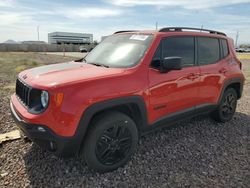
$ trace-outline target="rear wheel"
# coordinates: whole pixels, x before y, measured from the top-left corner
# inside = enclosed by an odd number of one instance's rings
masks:
[[[122,113],[116,112],[111,112],[99,115],[93,122],[92,127],[88,134],[84,144],[83,155],[85,161],[90,168],[95,170],[99,172],[105,172],[114,170],[123,165],[129,160],[131,156],[135,151],[137,146],[138,140],[138,135],[137,128],[135,124],[131,118],[126,115]]]
[[[216,121],[221,122],[226,122],[231,120],[236,110],[237,104],[237,94],[235,90],[236,89],[230,88],[228,89],[227,89],[223,95],[222,99],[219,105],[213,113],[212,111],[212,116]]]

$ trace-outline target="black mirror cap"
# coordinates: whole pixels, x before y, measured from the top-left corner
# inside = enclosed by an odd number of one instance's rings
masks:
[[[182,58],[180,57],[166,57],[161,63],[161,69],[160,69],[162,73],[167,72],[171,70],[181,70],[182,68]]]

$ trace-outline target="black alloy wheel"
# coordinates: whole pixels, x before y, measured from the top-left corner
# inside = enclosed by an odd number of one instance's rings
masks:
[[[216,109],[211,114],[214,119],[219,122],[226,122],[231,120],[236,110],[238,97],[237,98],[237,94],[234,88],[228,88],[224,93],[220,102]]]
[[[138,132],[137,127],[134,121],[130,117],[123,113],[114,111],[106,112],[100,114],[96,117],[94,119],[90,125],[91,127],[87,134],[83,147],[83,158],[87,164],[89,168],[94,169],[95,171],[103,173],[104,172],[112,171],[126,164],[136,150],[138,142]]]
[[[120,122],[120,125],[119,123],[110,128],[106,129],[98,140],[97,142],[96,149],[96,155],[100,162],[105,165],[113,165],[119,162],[126,157],[126,155],[128,151],[131,147],[132,141],[132,137],[128,127],[121,125],[126,122]]]
[[[228,93],[225,97],[222,103],[221,109],[222,115],[226,118],[227,118],[233,115],[234,114],[237,103],[237,99],[235,95],[232,93]]]

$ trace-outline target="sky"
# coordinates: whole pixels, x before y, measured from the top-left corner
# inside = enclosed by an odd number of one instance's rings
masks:
[[[199,29],[203,24],[203,28],[222,31],[235,40],[237,31],[239,31],[239,44],[250,44],[250,0],[155,0],[63,0],[0,0],[0,43],[10,39],[17,41],[34,40],[38,40],[37,27],[39,26],[40,40],[48,42],[48,33],[58,31],[69,32],[94,33],[94,40],[100,41],[101,36],[109,35],[119,30],[140,29],[148,30],[155,29],[156,22],[158,22],[158,28],[172,26],[198,27]]]

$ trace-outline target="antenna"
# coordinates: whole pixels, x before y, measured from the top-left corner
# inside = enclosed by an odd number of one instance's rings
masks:
[[[202,23],[200,32],[202,32],[203,28],[203,24]]]

